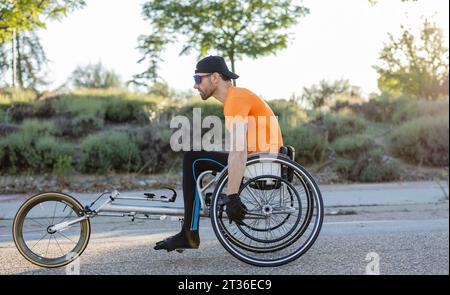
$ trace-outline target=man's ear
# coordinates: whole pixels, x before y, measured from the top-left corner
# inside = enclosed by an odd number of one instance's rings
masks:
[[[213,82],[214,84],[218,84],[221,78],[220,79],[220,74],[216,72],[214,72],[212,76],[213,80],[214,78]]]

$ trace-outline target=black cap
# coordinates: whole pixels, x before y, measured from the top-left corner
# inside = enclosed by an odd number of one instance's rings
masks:
[[[209,56],[204,58],[197,63],[195,73],[212,73],[216,72],[221,74],[231,79],[236,79],[240,77],[236,74],[230,71],[229,70],[227,66],[223,57],[219,56]]]

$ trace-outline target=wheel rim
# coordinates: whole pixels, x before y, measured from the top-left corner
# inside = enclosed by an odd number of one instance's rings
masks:
[[[67,264],[76,259],[84,250],[88,243],[90,232],[89,220],[83,220],[75,224],[66,230],[54,232],[50,231],[50,227],[61,222],[68,221],[83,216],[82,207],[79,203],[69,196],[57,193],[45,193],[33,197],[26,201],[19,210],[14,221],[13,228],[14,240],[19,251],[29,261],[40,266],[47,267],[59,267]]]

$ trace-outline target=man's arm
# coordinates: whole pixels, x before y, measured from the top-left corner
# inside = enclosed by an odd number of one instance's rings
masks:
[[[243,123],[236,123],[233,124],[230,147],[230,152],[228,158],[228,171],[229,175],[228,186],[228,195],[237,194],[239,190],[244,173],[247,159],[247,142],[246,138],[247,128],[247,124]]]

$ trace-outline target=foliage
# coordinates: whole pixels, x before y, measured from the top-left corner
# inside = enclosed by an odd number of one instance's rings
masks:
[[[421,31],[420,40],[416,40],[412,32],[402,26],[403,32],[400,38],[396,39],[392,34],[389,34],[389,41],[381,51],[379,57],[382,65],[374,66],[379,75],[378,83],[379,87],[382,91],[394,93],[401,93],[416,98],[435,99],[443,95],[448,95],[448,52],[442,30],[427,20],[425,20]]]
[[[444,116],[449,114],[449,100],[447,99],[443,100],[431,101],[420,100],[416,101],[411,101],[397,106],[392,116],[392,121],[396,123],[403,123],[407,121],[426,116],[435,117]]]
[[[275,100],[268,101],[268,104],[274,113],[278,117],[278,121],[282,130],[285,129],[294,127],[306,122],[308,118],[306,113],[298,106],[298,104],[292,101],[287,101],[283,99]]]
[[[42,73],[44,66],[48,61],[46,55],[38,37],[35,32],[29,32],[25,31],[17,34],[13,44],[7,43],[0,44],[0,74],[4,76],[13,71],[13,59],[11,47],[15,45],[16,55],[16,81],[14,81],[15,86],[22,88],[32,88],[37,86],[46,84]]]
[[[118,123],[124,122],[139,121],[143,122],[148,121],[148,115],[145,111],[143,106],[146,104],[150,110],[155,109],[155,105],[151,103],[146,103],[142,102],[142,101],[118,99],[110,99],[105,101],[105,120]]]
[[[285,0],[238,0],[216,1],[201,0],[197,1],[158,0],[145,3],[143,7],[144,18],[151,23],[153,30],[149,35],[140,37],[138,48],[145,54],[139,63],[146,60],[150,63],[146,71],[134,77],[134,83],[146,85],[141,80],[151,79],[156,80],[158,64],[161,60],[161,53],[164,49],[166,44],[177,42],[182,38],[184,44],[180,54],[187,54],[192,50],[198,52],[199,56],[204,56],[209,52],[214,51],[228,59],[231,64],[231,70],[235,71],[235,62],[244,56],[248,56],[253,58],[274,53],[281,49],[286,48],[290,37],[287,30],[298,22],[301,17],[309,13],[308,9]]]
[[[299,164],[306,165],[317,163],[323,160],[324,151],[327,143],[325,135],[317,132],[311,128],[304,126],[295,127],[283,130],[283,138],[284,144],[291,145],[295,148],[296,152],[295,159]]]
[[[359,88],[355,86],[350,85],[348,80],[341,79],[333,82],[329,82],[325,80],[321,80],[318,85],[313,85],[310,87],[303,87],[303,91],[301,100],[308,102],[314,108],[320,108],[325,106],[329,106],[332,101],[337,98],[338,95],[346,94],[352,97],[355,96],[361,96],[361,92]]]
[[[61,158],[72,155],[73,149],[71,145],[60,141],[51,136],[47,135],[47,131],[42,130],[37,133],[31,133],[31,129],[25,129],[23,131],[11,134],[6,137],[0,139],[0,150],[3,150],[0,154],[0,166],[2,170],[8,170],[13,173],[24,170],[32,170],[36,172],[51,171]]]
[[[17,0],[13,1],[7,0],[0,0],[0,44],[11,40],[13,28],[18,33],[24,31],[32,31],[36,28],[45,28],[45,19],[58,19],[64,16],[66,16],[69,11],[85,6],[85,1],[81,0],[45,0],[37,1]]]
[[[328,115],[324,117],[324,122],[328,132],[328,139],[331,143],[337,138],[344,135],[360,133],[366,129],[368,125],[365,119],[358,116],[352,115]]]
[[[437,117],[432,117],[426,116],[409,121],[401,125],[394,130],[390,137],[391,149],[393,154],[411,163],[444,167],[449,165],[449,119],[448,114]]]
[[[81,153],[80,166],[80,170],[83,172],[97,172],[104,173],[111,170],[128,172],[135,171],[139,168],[141,161],[138,147],[135,141],[130,140],[130,138],[126,133],[120,132],[106,132],[104,133],[91,135],[84,139],[80,144]]]
[[[100,62],[96,64],[91,64],[84,66],[78,66],[73,72],[69,79],[72,83],[74,87],[79,88],[118,88],[121,84],[119,75],[114,72],[114,71],[106,69]]]

